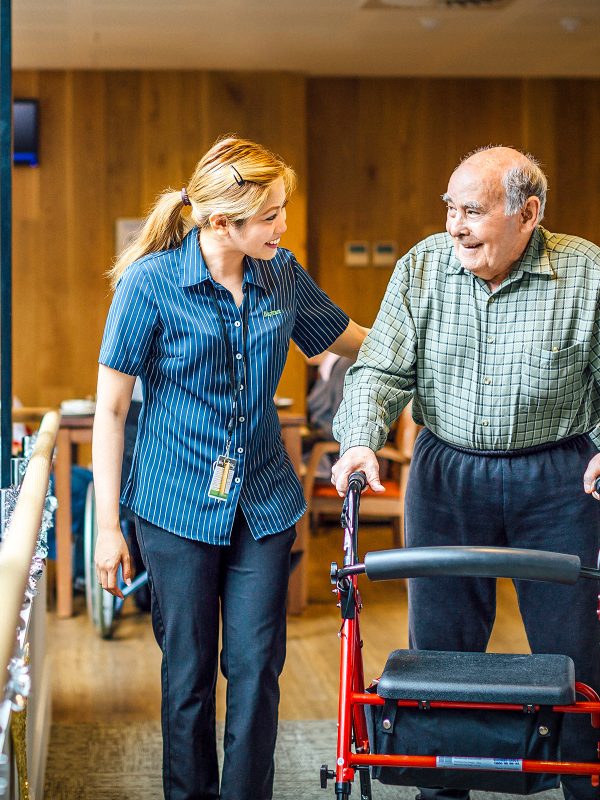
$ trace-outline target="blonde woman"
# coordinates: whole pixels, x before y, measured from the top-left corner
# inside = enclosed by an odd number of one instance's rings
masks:
[[[281,159],[259,145],[233,136],[218,141],[202,158],[185,188],[161,194],[137,239],[119,259],[111,273],[115,290],[101,347],[93,452],[99,533],[96,554],[97,578],[104,588],[118,596],[117,571],[121,565],[125,580],[130,579],[130,559],[119,525],[119,483],[123,446],[123,427],[136,375],[142,379],[144,397],[132,469],[121,500],[136,516],[136,528],[151,587],[153,628],[162,653],[163,783],[168,800],[268,800],[272,797],[274,751],[279,697],[278,679],[285,659],[285,603],[294,526],[306,508],[301,487],[283,447],[273,398],[292,338],[308,357],[327,350],[355,359],[365,333],[318,288],[290,252],[278,246],[286,228],[286,203],[294,188],[295,174]],[[218,662],[219,614],[222,626],[221,669],[228,682],[223,772],[220,787],[215,743],[215,686]]]

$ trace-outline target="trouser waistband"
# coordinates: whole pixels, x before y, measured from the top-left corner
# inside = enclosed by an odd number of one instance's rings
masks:
[[[509,450],[489,450],[466,448],[446,441],[435,435],[428,429],[426,429],[428,433],[444,445],[460,452],[472,455],[496,458],[511,458],[536,454],[548,450],[563,446],[567,444],[587,440],[589,433],[579,434],[553,442],[549,442],[529,447]]]

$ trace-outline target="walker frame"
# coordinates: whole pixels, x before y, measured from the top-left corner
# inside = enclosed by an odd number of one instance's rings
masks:
[[[578,573],[573,581],[574,556],[501,548],[418,548],[434,558],[426,564],[408,562],[404,555],[415,554],[417,549],[394,550],[367,553],[363,562],[358,561],[358,516],[361,492],[367,483],[364,473],[353,473],[350,477],[341,519],[344,530],[344,559],[341,568],[334,562],[331,566],[331,581],[335,585],[342,614],[337,745],[335,770],[330,770],[325,763],[321,768],[321,786],[326,789],[329,780],[334,779],[336,800],[348,799],[357,771],[360,777],[361,800],[371,800],[371,767],[410,767],[438,769],[440,755],[377,754],[371,752],[365,712],[365,706],[385,705],[384,697],[365,691],[359,616],[362,608],[357,579],[363,573],[373,580],[413,577],[434,574],[550,580],[573,584],[578,578],[600,579],[600,570],[576,565]],[[600,762],[546,761],[515,758],[514,771],[589,776],[593,786],[600,786]],[[589,714],[592,727],[600,729],[600,697],[594,689],[576,681],[574,690],[586,699],[562,706],[551,706],[554,712],[566,714]],[[453,709],[481,709],[503,711],[525,710],[521,704],[465,702],[403,698],[397,700],[398,706]],[[450,551],[452,565],[435,566],[438,551]],[[560,580],[565,571],[570,573],[569,580]],[[490,771],[487,765],[470,769]],[[503,563],[499,566],[493,562],[496,555]],[[539,561],[548,562],[549,569],[539,565]],[[474,755],[474,762],[483,760]]]

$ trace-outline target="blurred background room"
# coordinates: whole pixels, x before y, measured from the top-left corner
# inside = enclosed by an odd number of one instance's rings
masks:
[[[30,640],[30,688],[27,712],[20,711],[13,673],[11,710],[0,713],[5,759],[0,765],[0,797],[58,800],[160,799],[160,655],[144,605],[128,598],[107,631],[101,629],[102,597],[86,597],[83,505],[87,485],[74,487],[73,467],[89,469],[98,353],[111,295],[106,271],[163,186],[184,187],[198,159],[220,135],[233,132],[265,144],[295,168],[300,183],[288,207],[288,229],[283,241],[318,283],[358,324],[371,327],[396,260],[420,239],[445,228],[445,207],[440,199],[452,170],[464,153],[487,143],[510,145],[535,154],[548,174],[550,191],[544,226],[600,242],[600,1],[594,0],[205,0],[12,0],[2,0],[2,91],[5,113],[14,99],[15,163],[5,158],[2,178],[3,298],[3,396],[19,398],[12,418],[34,433],[46,411],[63,410],[50,425],[49,441],[57,441],[51,488],[59,503],[26,629],[21,625],[21,649]],[[329,583],[329,562],[342,559],[339,501],[308,471],[309,511],[300,525],[289,598],[288,655],[283,677],[275,797],[321,798],[318,773],[322,761],[334,761],[337,699],[339,611]],[[309,462],[316,437],[302,455],[302,437],[308,433],[307,397],[319,374],[293,346],[277,394],[286,445],[301,477],[332,450],[325,447]],[[403,583],[364,586],[367,678],[377,676],[391,647],[406,646],[406,592]],[[366,509],[364,535],[371,550],[402,543],[402,497],[416,428],[407,414],[387,445],[395,451],[386,466],[390,503]],[[500,612],[491,646],[498,651],[527,651],[511,584],[500,583]],[[222,720],[225,687],[218,683],[218,719]],[[0,608],[11,590],[0,582]],[[28,725],[19,729],[14,720],[26,712]]]

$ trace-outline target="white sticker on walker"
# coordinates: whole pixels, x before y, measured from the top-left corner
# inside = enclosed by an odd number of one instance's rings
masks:
[[[503,771],[522,771],[522,759],[496,758],[458,757],[442,756],[436,757],[436,768],[463,769],[481,769]]]
[[[226,501],[228,498],[235,472],[237,461],[224,455],[220,455],[213,465],[213,473],[211,483],[208,492],[208,496],[220,501]]]

